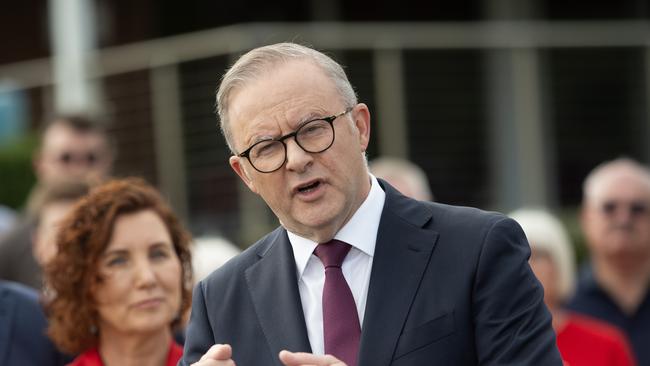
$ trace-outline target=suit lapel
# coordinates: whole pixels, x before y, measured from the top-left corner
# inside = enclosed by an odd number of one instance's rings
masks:
[[[246,279],[248,286],[260,324],[272,353],[278,364],[277,354],[284,349],[292,351],[311,352],[298,287],[295,262],[292,249],[285,231],[277,230],[267,250],[258,254],[261,259],[246,270]]]
[[[422,227],[431,219],[431,213],[427,209],[400,195],[391,187],[381,181],[386,193],[386,201],[379,228],[362,331],[359,360],[359,366],[378,366],[389,365],[411,305],[418,290],[421,279],[427,267],[438,236],[437,232]]]

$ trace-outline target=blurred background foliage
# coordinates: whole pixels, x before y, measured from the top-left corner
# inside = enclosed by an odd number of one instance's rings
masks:
[[[36,148],[38,140],[36,134],[25,134],[9,141],[0,147],[0,187],[0,203],[5,205],[14,209],[20,209],[25,202],[25,200],[31,188],[35,182],[35,177],[32,168],[32,155]]]

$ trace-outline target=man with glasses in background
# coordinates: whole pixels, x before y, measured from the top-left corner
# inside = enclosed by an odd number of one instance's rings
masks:
[[[222,131],[231,150],[230,166],[250,190],[262,197],[282,225],[200,282],[195,289],[190,322],[187,329],[184,356],[179,365],[215,366],[324,365],[373,366],[408,365],[561,365],[549,314],[543,303],[543,290],[528,265],[529,249],[523,232],[514,221],[498,214],[410,199],[369,173],[365,154],[370,138],[370,114],[367,106],[359,102],[341,66],[323,53],[290,42],[257,48],[242,56],[223,77],[217,96]]]
[[[41,145],[35,155],[34,162],[35,173],[40,184],[47,184],[53,181],[70,180],[103,181],[111,172],[114,155],[113,148],[107,133],[99,122],[80,116],[62,116],[55,119],[45,126],[42,134]]]
[[[102,125],[85,117],[77,116],[62,116],[52,120],[43,129],[39,148],[34,154],[33,165],[37,183],[28,197],[25,212],[15,225],[0,241],[0,278],[21,283],[34,288],[41,289],[41,269],[32,253],[32,246],[44,197],[51,186],[73,184],[80,182],[91,185],[106,179],[111,172],[114,156],[113,148],[108,135]]]
[[[639,365],[650,365],[650,169],[628,158],[620,158],[599,165],[586,178],[583,188],[583,200],[581,216],[581,224],[590,254],[590,261],[581,271],[575,296],[569,303],[569,309],[596,317],[617,326],[625,332],[630,340]]]

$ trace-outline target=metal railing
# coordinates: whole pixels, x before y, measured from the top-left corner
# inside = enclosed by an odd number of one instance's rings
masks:
[[[544,204],[555,199],[542,176],[553,177],[554,172],[544,170],[548,154],[539,132],[544,121],[541,115],[538,50],[548,48],[637,47],[645,50],[645,75],[641,76],[647,87],[650,62],[650,23],[641,21],[576,21],[564,22],[532,21],[507,22],[383,23],[255,23],[241,24],[102,49],[92,55],[98,66],[92,77],[98,79],[139,70],[150,70],[158,174],[162,189],[167,193],[177,210],[187,216],[187,189],[181,173],[185,171],[181,133],[181,104],[178,91],[179,79],[178,66],[183,63],[218,56],[234,57],[253,47],[281,41],[295,41],[326,50],[373,50],[376,108],[392,122],[379,125],[379,135],[392,136],[393,144],[379,147],[379,152],[406,157],[408,143],[403,90],[400,99],[384,92],[388,84],[403,87],[402,51],[414,49],[476,49],[485,51],[485,63],[489,69],[488,89],[498,97],[488,97],[490,130],[512,129],[512,134],[489,133],[495,206],[508,209],[523,204]],[[0,80],[10,79],[17,88],[28,89],[52,85],[52,59],[45,58],[0,66]],[[244,222],[270,222],[261,201],[242,188],[240,196],[240,207]],[[241,236],[247,240],[266,230],[263,224],[259,230]],[[650,161],[650,146],[645,155]]]

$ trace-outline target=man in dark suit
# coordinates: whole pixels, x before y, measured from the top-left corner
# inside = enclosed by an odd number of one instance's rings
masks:
[[[37,294],[34,290],[19,284],[0,280],[0,365],[43,366],[65,365],[70,360],[56,350],[53,344],[45,335],[46,325],[46,320],[38,300]]]
[[[524,234],[515,222],[503,216],[472,209],[416,201],[406,197],[368,172],[365,154],[370,135],[370,116],[367,105],[359,102],[340,65],[322,53],[296,44],[286,43],[258,48],[242,56],[224,76],[217,97],[222,130],[233,153],[229,163],[250,190],[262,197],[275,214],[282,225],[202,281],[195,289],[190,323],[187,332],[184,356],[179,365],[312,365],[561,365],[549,314],[543,303],[543,291],[527,264],[529,250]]]

